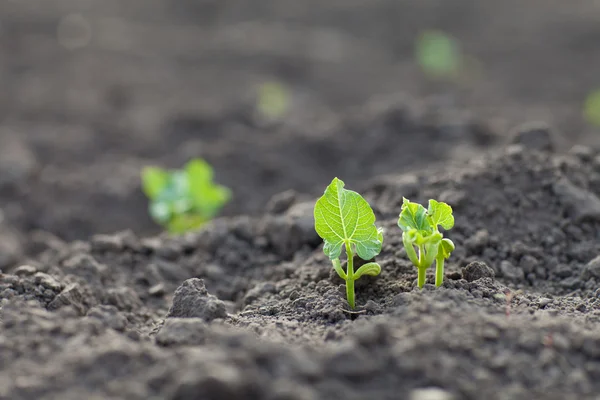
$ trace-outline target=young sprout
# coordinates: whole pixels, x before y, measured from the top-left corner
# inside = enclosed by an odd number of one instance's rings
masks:
[[[145,167],[142,172],[142,189],[150,201],[149,210],[150,214],[155,221],[166,228],[171,233],[178,234],[199,228],[217,215],[220,210],[231,198],[230,190],[213,182],[213,169],[208,163],[201,159],[193,159],[183,169],[171,171],[155,167]]]
[[[375,226],[375,216],[369,204],[356,192],[344,189],[344,182],[335,177],[326,189],[323,196],[317,200],[314,211],[316,233],[325,241],[323,251],[330,259],[337,274],[346,281],[346,288],[347,300],[351,309],[355,309],[355,300],[354,281],[364,275],[377,276],[381,270],[379,264],[372,262],[363,265],[355,272],[353,263],[355,253],[364,260],[369,261],[381,252],[383,237],[382,229]],[[346,250],[347,267],[345,272],[341,266],[340,258],[342,247]]]
[[[435,285],[439,287],[443,283],[444,273],[444,262],[450,255],[455,247],[451,240],[444,237],[437,227],[441,225],[447,231],[455,225],[451,207],[445,203],[434,200],[429,200],[429,206],[427,210],[421,205],[404,198],[398,223],[403,232],[402,239],[408,256],[418,271],[418,285],[420,289],[425,285],[426,272],[435,260],[436,266]]]

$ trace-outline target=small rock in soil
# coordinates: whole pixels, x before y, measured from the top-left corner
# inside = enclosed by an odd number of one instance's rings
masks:
[[[426,388],[422,389],[415,389],[410,393],[409,400],[454,400],[455,398],[451,393],[439,388]]]
[[[595,194],[576,186],[566,178],[563,177],[553,184],[553,192],[557,195],[564,205],[567,212],[568,216],[572,218],[577,222],[585,220],[600,220],[600,200]]]
[[[30,276],[36,273],[37,272],[37,268],[33,266],[29,265],[21,265],[14,270],[13,273],[18,276]]]
[[[4,135],[0,145],[0,186],[11,184],[16,184],[22,181],[31,175],[38,167],[38,162],[35,155],[25,141],[13,135]]]
[[[525,277],[524,271],[520,268],[514,266],[511,262],[505,260],[500,263],[500,269],[502,273],[505,278],[517,281],[523,280]]]
[[[594,154],[593,150],[590,147],[581,145],[575,145],[569,150],[569,154],[570,154],[577,157],[583,161],[590,161],[592,158]]]
[[[118,311],[116,307],[109,305],[101,305],[91,308],[87,313],[87,317],[99,320],[105,325],[117,331],[124,331],[127,324],[127,318],[123,314]]]
[[[118,309],[124,311],[131,311],[140,307],[141,307],[142,303],[139,297],[136,292],[132,289],[127,287],[121,287],[119,288],[112,288],[107,290],[106,297],[106,302],[111,305],[114,305]]]
[[[288,210],[295,202],[297,197],[297,193],[293,190],[289,190],[276,194],[268,201],[264,212],[271,214],[281,214]]]
[[[100,252],[116,252],[122,250],[124,247],[124,243],[122,237],[118,235],[94,235],[91,239],[92,250]]]
[[[70,306],[74,308],[79,315],[83,315],[87,312],[87,308],[84,304],[84,299],[80,289],[78,285],[74,284],[70,284],[50,302],[47,306],[48,310],[56,310],[66,306]]]
[[[581,275],[582,275],[582,279],[599,278],[600,278],[600,255],[599,255],[587,263],[584,268]]]
[[[0,269],[4,269],[9,267],[15,264],[20,259],[23,254],[23,250],[20,239],[17,235],[10,231],[4,231],[0,233]]]
[[[494,278],[495,275],[493,269],[483,262],[479,261],[475,261],[470,263],[462,270],[462,274],[463,278],[469,282],[472,282],[482,278]]]
[[[207,326],[205,320],[198,318],[169,318],[165,320],[164,324],[156,336],[156,342],[161,345],[166,347],[170,346],[193,345],[199,345],[204,344],[206,337],[206,332]]]
[[[275,249],[278,254],[285,258],[289,257],[303,246],[307,244],[315,246],[320,242],[319,238],[314,229],[314,219],[313,212],[314,204],[311,202],[294,204],[285,214],[265,219],[262,229]]]
[[[473,235],[465,240],[464,244],[467,249],[474,253],[478,253],[482,251],[489,243],[489,232],[486,230],[479,230]]]
[[[183,318],[200,318],[206,321],[211,321],[218,318],[225,318],[227,315],[225,304],[214,296],[209,294],[202,279],[193,278],[187,280],[175,291],[172,305],[167,315],[167,319],[176,317]]]
[[[41,272],[39,272],[34,275],[34,282],[39,285],[45,288],[57,293],[62,290],[62,284],[52,276]]]
[[[244,304],[250,304],[258,298],[267,293],[274,293],[276,290],[275,284],[271,282],[263,282],[258,284],[248,291],[243,300]]]
[[[531,150],[548,151],[553,151],[555,147],[554,144],[552,129],[546,124],[542,122],[529,122],[515,128],[513,131],[512,143],[521,145],[527,149]]]

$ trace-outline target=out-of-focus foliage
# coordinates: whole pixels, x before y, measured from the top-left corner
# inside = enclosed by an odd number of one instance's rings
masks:
[[[268,119],[274,120],[280,118],[289,110],[290,96],[288,89],[281,83],[273,81],[264,83],[258,87],[257,100],[257,109],[260,114]]]
[[[587,97],[584,104],[584,116],[588,122],[596,126],[600,127],[600,88],[590,93]]]
[[[221,209],[229,200],[231,196],[230,190],[213,182],[213,169],[207,162],[201,159],[196,159],[189,162],[183,169],[171,171],[155,167],[146,167],[142,172],[142,188],[150,201],[149,210],[151,217],[170,232],[175,234],[182,233],[199,228],[218,214]]]
[[[416,44],[416,58],[418,63],[425,73],[435,78],[450,78],[455,77],[461,67],[462,59],[459,43],[452,37],[440,31],[430,30],[422,33],[418,38]]]

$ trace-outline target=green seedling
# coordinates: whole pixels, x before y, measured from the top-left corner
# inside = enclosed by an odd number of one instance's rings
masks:
[[[402,240],[409,258],[418,270],[418,285],[421,289],[425,283],[427,269],[436,261],[435,285],[439,287],[443,283],[444,273],[444,262],[450,255],[455,247],[452,241],[444,237],[439,230],[440,225],[445,231],[450,229],[455,225],[451,207],[445,203],[430,199],[428,209],[417,203],[411,202],[404,197],[398,224],[403,231]]]
[[[142,172],[142,189],[150,201],[149,212],[153,220],[167,229],[170,233],[178,234],[197,229],[215,217],[221,209],[231,198],[230,190],[213,182],[213,169],[207,162],[201,159],[195,159],[187,163],[182,170],[167,170],[156,167],[145,167]]]
[[[314,211],[316,233],[324,240],[323,251],[330,259],[336,272],[346,283],[346,289],[347,299],[351,309],[355,309],[355,300],[354,281],[364,275],[377,276],[381,271],[381,267],[376,262],[370,262],[363,265],[355,272],[353,263],[355,254],[366,261],[370,260],[380,253],[383,241],[383,230],[375,226],[375,215],[368,203],[361,195],[353,191],[344,189],[344,182],[335,177],[326,189],[323,196],[317,200]],[[345,248],[347,259],[347,267],[345,272],[341,266],[340,258],[343,246]]]
[[[457,41],[449,35],[441,31],[434,30],[430,30],[422,33],[418,38],[416,42],[416,59],[423,71],[434,78],[446,78],[454,76],[459,70],[462,61],[460,47]]]
[[[585,100],[583,111],[585,117],[587,121],[591,124],[596,126],[600,126],[600,90],[595,90],[589,94]]]
[[[281,83],[273,81],[264,83],[258,88],[257,108],[260,114],[270,120],[276,120],[281,118],[288,111],[290,104],[290,94],[287,88]]]

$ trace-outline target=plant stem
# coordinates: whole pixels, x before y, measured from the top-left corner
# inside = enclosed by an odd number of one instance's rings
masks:
[[[427,268],[423,267],[419,267],[417,268],[418,272],[418,287],[422,289],[426,281],[426,272]]]
[[[341,267],[339,258],[337,259],[332,260],[332,262],[334,269],[342,279],[346,280],[347,278],[346,274]]]
[[[436,267],[435,286],[437,287],[441,286],[443,282],[444,276],[444,258],[439,256],[436,260]]]
[[[346,247],[347,261],[347,269],[346,276],[347,274],[346,284],[346,288],[347,298],[350,308],[353,309],[355,308],[355,302],[354,279],[353,255],[350,245],[347,241],[344,247]]]

